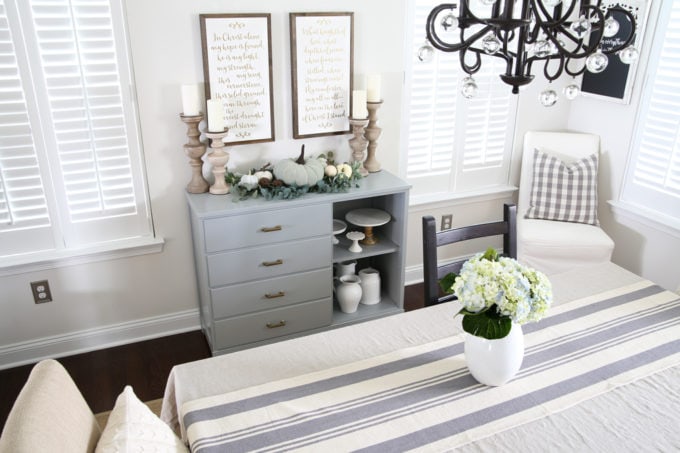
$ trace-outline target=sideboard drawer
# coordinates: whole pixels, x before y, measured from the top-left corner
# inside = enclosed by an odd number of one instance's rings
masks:
[[[330,236],[332,232],[332,214],[330,205],[325,204],[287,209],[282,209],[237,216],[209,219],[204,222],[206,252],[212,252],[254,246],[324,235]]]
[[[317,238],[234,251],[208,256],[208,280],[211,288],[219,286],[274,277],[291,273],[327,267],[331,261],[332,245],[330,237],[325,236]]]
[[[330,325],[332,318],[332,300],[328,299],[310,302],[253,314],[235,317],[215,322],[215,349],[223,349],[253,342],[261,341],[285,335]]]
[[[223,287],[211,290],[211,298],[213,306],[212,312],[215,319],[244,314],[257,311],[273,309],[296,303],[332,297],[332,269],[327,265],[326,268],[307,272]]]

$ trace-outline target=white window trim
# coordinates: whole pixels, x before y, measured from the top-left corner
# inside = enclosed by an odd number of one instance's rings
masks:
[[[629,219],[658,231],[675,237],[680,238],[680,220],[651,209],[641,205],[631,203],[621,200],[609,200],[608,202],[612,211],[617,218],[617,221],[621,219]]]
[[[459,205],[507,198],[513,196],[514,193],[518,191],[518,187],[510,185],[500,185],[492,187],[457,193],[437,193],[417,195],[411,195],[409,205],[412,207],[417,207],[426,206],[430,209],[440,207],[447,207],[453,205]]]
[[[162,237],[141,237],[108,242],[76,250],[68,249],[44,251],[7,257],[0,259],[0,277],[59,268],[63,267],[117,259],[162,252],[165,242]]]

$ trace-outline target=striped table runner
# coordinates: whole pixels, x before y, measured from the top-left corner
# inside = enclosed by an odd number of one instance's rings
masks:
[[[191,449],[196,452],[227,451],[282,451],[297,450],[324,451],[404,451],[413,449],[439,451],[456,447],[562,410],[614,388],[680,363],[680,298],[646,281],[642,282],[554,307],[542,321],[524,326],[525,356],[521,370],[512,381],[500,387],[488,387],[477,383],[468,373],[463,353],[463,334],[455,334],[449,338],[326,370],[185,403],[180,410]]]

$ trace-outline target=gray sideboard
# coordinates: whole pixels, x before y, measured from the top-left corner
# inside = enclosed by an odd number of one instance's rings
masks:
[[[191,221],[202,328],[215,355],[402,312],[403,306],[405,249],[409,184],[384,170],[361,180],[360,187],[338,194],[309,194],[294,200],[266,200],[259,198],[238,201],[233,195],[187,194]],[[381,273],[381,302],[374,305],[360,305],[356,313],[342,313],[333,298],[333,264],[349,260],[357,260],[356,270],[372,266]],[[339,245],[332,244],[332,222],[333,218],[344,220],[346,212],[359,208],[375,208],[387,211],[392,217],[390,223],[373,229],[380,242],[371,246],[364,246],[361,253],[348,252],[350,242],[341,233]],[[348,231],[362,229],[348,223]]]

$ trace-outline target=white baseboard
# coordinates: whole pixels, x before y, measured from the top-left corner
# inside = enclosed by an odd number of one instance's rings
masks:
[[[417,265],[413,266],[405,268],[405,286],[406,286],[424,282],[424,269],[423,265]]]
[[[160,337],[200,329],[200,317],[198,309],[193,309],[160,316],[136,320],[62,335],[58,335],[0,347],[0,369],[4,369],[37,362],[47,358],[56,358]]]
[[[417,265],[406,267],[405,272],[405,286],[406,286],[424,282],[424,266],[421,264]],[[467,255],[458,255],[454,257],[443,260],[439,260],[437,264],[439,266],[443,265],[449,262],[463,260],[463,259],[467,260],[473,256],[471,253]],[[501,254],[502,249],[496,250]]]

